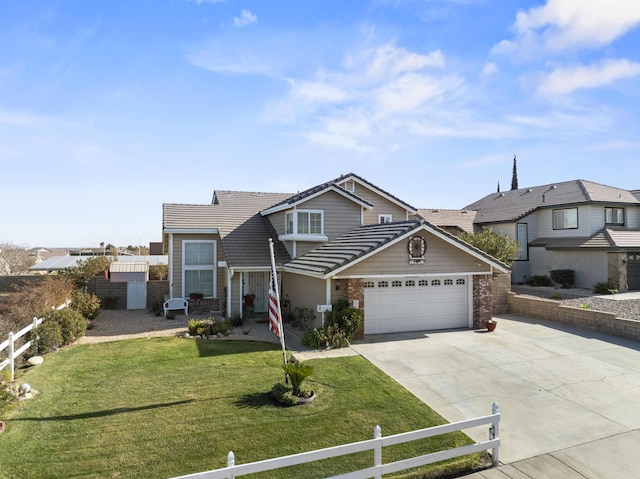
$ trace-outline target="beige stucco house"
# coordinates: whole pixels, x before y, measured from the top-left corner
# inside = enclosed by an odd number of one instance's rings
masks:
[[[225,300],[227,315],[244,314],[246,307],[245,296],[254,295],[253,307],[256,313],[267,311],[270,262],[268,239],[273,239],[282,297],[294,307],[307,307],[316,311],[343,298],[364,312],[364,334],[389,332],[478,327],[492,315],[492,276],[511,273],[508,266],[459,240],[453,235],[418,217],[416,208],[354,174],[348,174],[297,194],[246,192],[216,190],[210,205],[163,204],[163,250],[169,257],[170,296],[187,298],[191,292]],[[323,313],[317,312],[314,326],[321,326]]]

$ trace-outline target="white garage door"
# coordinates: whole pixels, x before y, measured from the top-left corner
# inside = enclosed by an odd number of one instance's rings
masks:
[[[368,334],[460,328],[468,327],[468,307],[471,290],[469,277],[442,277],[444,278],[412,279],[380,279],[366,280],[364,292],[365,306],[364,333]]]

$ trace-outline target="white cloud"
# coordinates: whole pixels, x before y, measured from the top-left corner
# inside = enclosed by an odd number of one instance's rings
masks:
[[[504,40],[494,47],[495,52],[511,54],[528,55],[541,50],[549,52],[559,52],[584,47],[598,47],[605,46],[635,27],[640,23],[640,2],[633,0],[548,0],[545,5],[518,12],[514,27],[516,34],[515,40]]]
[[[498,67],[495,63],[489,62],[484,64],[481,74],[481,78],[486,78],[498,72]]]
[[[640,75],[640,63],[623,59],[615,60],[611,59],[589,66],[579,66],[556,69],[543,80],[537,90],[538,94],[546,96],[564,95],[579,89],[591,89],[606,86],[616,81],[621,79],[634,77]]]
[[[248,10],[243,9],[239,17],[234,17],[234,26],[237,28],[243,28],[255,23],[257,23],[258,19],[256,14],[254,14]]]
[[[375,151],[397,147],[397,143],[384,140],[398,133],[402,136],[418,134],[434,134],[434,128],[440,130],[444,127],[436,121],[427,128],[423,118],[438,116],[438,109],[440,105],[456,99],[464,88],[464,80],[455,74],[444,71],[446,63],[442,51],[436,50],[425,54],[412,52],[388,43],[371,48],[364,48],[350,52],[343,62],[343,68],[331,70],[322,70],[309,78],[288,79],[289,90],[285,98],[270,105],[266,115],[269,120],[290,124],[302,129],[301,135],[310,140],[328,147],[370,154]]]
[[[16,126],[34,126],[49,120],[44,117],[25,112],[13,111],[9,111],[0,109],[0,124],[4,124]]]

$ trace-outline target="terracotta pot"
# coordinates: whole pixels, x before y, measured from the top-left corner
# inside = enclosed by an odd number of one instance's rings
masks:
[[[495,321],[486,321],[485,324],[486,327],[489,332],[494,331],[497,325],[497,322]]]

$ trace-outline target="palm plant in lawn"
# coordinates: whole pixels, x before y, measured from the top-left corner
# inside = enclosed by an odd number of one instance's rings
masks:
[[[282,366],[291,383],[293,395],[297,397],[306,397],[309,392],[302,389],[302,385],[306,378],[310,376],[313,372],[313,366],[310,365],[303,361],[290,361],[286,364]]]

